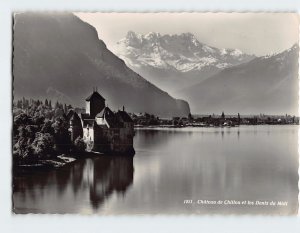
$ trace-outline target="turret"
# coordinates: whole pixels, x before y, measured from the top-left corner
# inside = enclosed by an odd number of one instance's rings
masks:
[[[95,116],[105,108],[105,99],[98,93],[97,89],[94,89],[92,94],[88,97],[86,99],[86,112],[90,117],[91,118],[95,118]]]

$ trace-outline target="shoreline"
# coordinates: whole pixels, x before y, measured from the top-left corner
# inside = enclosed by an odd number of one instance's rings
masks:
[[[241,125],[227,126],[229,125],[224,126],[220,126],[202,125],[189,125],[183,126],[165,125],[147,125],[149,126],[136,125],[135,124],[134,129],[171,129],[190,128],[237,128],[241,126],[281,126],[292,125],[299,126],[299,124],[239,124]]]
[[[74,156],[63,154],[51,159],[41,160],[37,160],[36,162],[32,163],[27,163],[17,165],[13,165],[12,170],[13,168],[13,174],[17,175],[20,174],[30,173],[36,171],[47,171],[61,168],[67,165],[74,163],[79,160],[82,159],[90,158],[103,155],[105,154],[94,152],[83,152],[81,156]]]
[[[36,162],[31,163],[15,165],[12,166],[12,169],[14,176],[23,175],[28,173],[29,174],[33,172],[40,172],[49,171],[62,168],[66,166],[70,165],[78,161],[79,160],[97,157],[104,156],[114,156],[133,157],[134,155],[125,154],[121,154],[105,153],[90,151],[86,151],[81,154],[77,156],[74,156],[63,154],[51,159],[39,160],[34,161]]]
[[[12,166],[13,172],[14,175],[23,174],[41,171],[48,171],[61,168],[76,162],[77,161],[83,159],[91,158],[99,156],[128,156],[130,155],[123,154],[103,153],[91,151],[85,151],[78,155],[64,154],[59,155],[56,157],[43,160],[37,160],[31,163],[26,163]],[[146,126],[135,126],[134,129],[137,130],[166,130],[189,129],[199,128],[210,129],[214,128],[215,129],[234,128],[238,128],[241,126],[284,126],[289,125],[300,126],[297,124],[284,124],[286,125],[280,124],[273,125],[265,124],[251,125],[245,124],[247,125],[225,126],[172,126],[168,125]]]

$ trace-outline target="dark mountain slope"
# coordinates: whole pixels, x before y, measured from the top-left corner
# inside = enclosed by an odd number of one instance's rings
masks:
[[[187,115],[189,112],[189,105],[184,101],[174,99],[166,93],[147,81],[127,67],[124,62],[109,51],[103,41],[99,40],[95,29],[72,14],[53,14],[23,13],[15,15],[14,34],[13,74],[14,76],[14,94],[15,98],[19,98],[23,96],[34,98],[51,98],[53,101],[58,100],[78,106],[84,106],[84,100],[92,91],[93,87],[97,86],[99,91],[106,99],[110,107],[115,108],[121,108],[124,104],[129,112],[147,112],[163,116]]]
[[[188,100],[191,105],[193,112],[202,113],[219,113],[223,111],[230,113],[235,113],[239,112],[245,114],[257,113],[278,114],[285,113],[294,114],[298,114],[298,53],[299,49],[296,45],[291,48],[281,53],[271,56],[256,58],[250,62],[226,69],[204,81],[196,85],[182,90],[179,96],[184,97]]]

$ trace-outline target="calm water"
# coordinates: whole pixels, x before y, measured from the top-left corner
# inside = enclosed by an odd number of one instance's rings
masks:
[[[298,207],[298,155],[297,150],[298,126],[243,126],[234,128],[196,128],[151,130],[141,129],[136,131],[136,135],[134,140],[136,153],[135,158],[115,157],[102,157],[81,160],[71,165],[58,170],[25,175],[21,177],[14,177],[14,190],[13,197],[15,213],[71,213],[94,214],[178,214],[183,213],[190,214],[231,213],[254,214],[296,214]],[[222,201],[228,200],[243,201],[276,201],[287,201],[287,206],[227,205],[197,204],[197,200]],[[193,204],[184,204],[184,200],[193,200]]]

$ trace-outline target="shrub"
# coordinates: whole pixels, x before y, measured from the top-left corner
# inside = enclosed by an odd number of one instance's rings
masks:
[[[86,148],[85,141],[84,143],[83,137],[82,139],[79,135],[74,142],[74,147],[76,152],[84,152]]]
[[[47,158],[53,155],[53,151],[54,143],[53,136],[52,136],[48,133],[37,133],[35,138],[32,144],[33,151],[36,156],[37,154],[37,157],[43,159],[43,158]]]

